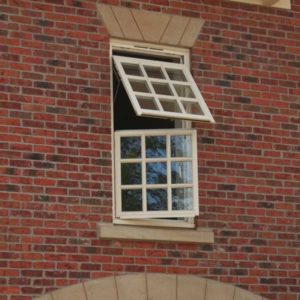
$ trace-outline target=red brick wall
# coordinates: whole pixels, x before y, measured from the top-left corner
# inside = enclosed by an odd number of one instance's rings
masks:
[[[192,52],[192,72],[216,120],[215,126],[199,123],[193,125],[199,129],[199,174],[201,214],[197,221],[198,226],[211,227],[215,232],[215,244],[205,245],[101,240],[96,237],[96,223],[111,221],[111,111],[108,50],[109,44],[107,32],[96,13],[95,0],[0,0],[0,257],[0,300],[25,300],[49,290],[117,272],[154,272],[195,274],[238,285],[275,300],[300,300],[300,172],[299,159],[300,65],[300,1],[292,0],[292,11],[232,3],[219,0],[194,0],[100,1],[108,3],[198,17],[205,19],[206,23]]]

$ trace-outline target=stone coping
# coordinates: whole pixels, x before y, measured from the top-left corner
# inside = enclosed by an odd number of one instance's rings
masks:
[[[289,0],[227,0],[233,2],[237,2],[249,4],[266,6],[278,8],[287,9],[291,9],[291,1]]]

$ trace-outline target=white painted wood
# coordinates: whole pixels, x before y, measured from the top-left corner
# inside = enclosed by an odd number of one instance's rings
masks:
[[[197,146],[197,139],[196,130],[186,129],[161,129],[157,130],[133,130],[115,131],[115,182],[116,216],[122,219],[166,218],[186,217],[185,218],[197,216],[199,214],[198,187],[198,179]],[[163,211],[148,211],[146,205],[146,190],[150,188],[164,188],[168,190],[168,209]],[[193,188],[193,206],[191,210],[172,210],[171,193],[171,188]],[[165,136],[167,143],[167,154],[165,158],[146,158],[145,152],[145,140],[147,136]],[[126,190],[128,189],[139,189],[143,191],[143,207],[142,211],[137,211],[131,212],[122,210],[122,190]],[[159,184],[150,184],[146,183],[146,162],[165,162],[167,165],[167,182]],[[121,178],[121,165],[126,162],[131,163],[141,163],[142,167],[142,180],[141,184],[127,185],[122,185]],[[192,182],[184,183],[171,183],[171,162],[190,162],[192,167]],[[171,149],[170,139],[174,136],[191,136],[191,144],[192,152],[190,157],[171,157]],[[121,158],[121,137],[140,137],[142,152],[140,158]]]
[[[169,219],[136,219],[132,220],[128,219],[124,219],[114,218],[113,223],[116,224],[120,225],[141,226],[159,227],[180,228],[195,228],[194,218],[190,218],[176,219],[173,220]]]
[[[197,121],[207,121],[213,123],[215,122],[198,88],[188,68],[183,64],[152,60],[113,55],[113,59],[121,80],[124,86],[135,112],[139,116],[150,116],[176,119],[180,119]],[[139,96],[150,97],[154,99],[159,104],[159,98],[167,98],[171,101],[179,103],[181,108],[181,112],[174,112],[164,111],[161,105],[159,105],[158,110],[148,109],[143,109],[140,104],[138,98]],[[160,67],[166,76],[166,69],[175,70],[179,70],[183,72],[187,80],[186,82],[176,81],[169,78],[161,79],[149,78],[144,70],[145,67]],[[188,113],[184,111],[182,105],[185,101],[189,101],[198,103],[203,113],[203,114]],[[137,64],[143,71],[143,76],[134,76],[126,74],[123,65],[126,64]],[[173,94],[172,96],[158,94],[153,88],[153,83],[163,83],[169,86]],[[191,97],[183,97],[176,94],[175,85],[180,85],[189,87],[195,96],[195,98]],[[140,92],[134,91],[129,81],[133,81],[136,80],[146,83],[150,90],[149,92]]]
[[[186,48],[167,46],[162,46],[157,44],[153,44],[123,40],[111,39],[110,42],[110,57],[112,57],[113,51],[116,50],[144,54],[168,58],[172,58],[189,68],[190,66],[190,51]],[[118,206],[115,200],[115,186],[116,188],[115,179],[115,166],[112,171],[112,177],[114,181],[113,197],[113,223],[116,224],[131,225],[142,226],[159,227],[182,228],[195,228],[194,217],[175,219],[150,219],[152,218],[144,219],[120,219],[117,215]],[[175,121],[175,128],[190,128],[190,121],[180,119]],[[114,132],[112,127],[112,141],[113,149],[115,149]],[[114,115],[113,106],[111,106],[112,123],[113,123]],[[113,100],[113,89],[111,89],[111,96]],[[111,73],[111,83],[113,76],[111,71]]]

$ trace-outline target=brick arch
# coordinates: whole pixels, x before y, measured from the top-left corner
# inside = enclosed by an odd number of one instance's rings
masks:
[[[267,300],[260,296],[243,289],[216,281],[195,276],[185,275],[149,274],[140,273],[142,274],[132,274],[108,277],[90,281],[57,290],[53,292],[35,299],[38,300],[129,300],[219,300]]]

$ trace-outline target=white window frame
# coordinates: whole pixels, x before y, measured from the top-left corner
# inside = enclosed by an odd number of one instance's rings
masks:
[[[199,215],[198,190],[198,179],[197,172],[198,168],[197,157],[197,137],[196,130],[190,129],[161,129],[157,130],[124,130],[115,132],[115,161],[116,167],[115,171],[116,213],[116,217],[127,219],[154,218],[171,218],[182,217],[189,218]],[[172,188],[188,188],[192,189],[192,209],[186,210],[172,210]],[[143,210],[131,212],[126,211],[122,211],[122,190],[131,190],[133,189],[142,190],[142,202]],[[152,211],[147,209],[146,191],[149,189],[162,189],[167,190],[167,210]],[[145,139],[150,136],[166,136],[166,156],[164,157],[146,158],[146,144]],[[121,169],[122,163],[137,163],[141,165],[141,183],[136,185],[122,185],[121,178]],[[146,179],[146,163],[153,163],[162,162],[166,164],[166,172],[167,182],[159,184],[147,184]],[[174,162],[191,162],[191,169],[192,181],[188,183],[171,183],[171,164]],[[121,145],[120,141],[122,137],[141,137],[141,156],[136,158],[121,158]],[[172,157],[171,152],[171,137],[176,136],[191,136],[191,156],[180,156]]]
[[[214,123],[214,120],[191,74],[188,68],[183,64],[166,62],[135,58],[113,55],[113,59],[132,105],[135,111],[138,116],[145,116],[162,117],[167,118],[200,121],[208,121]],[[147,75],[146,68],[155,67],[161,69],[163,79],[152,78]],[[128,75],[125,71],[123,65],[127,65],[136,65],[141,72],[140,76]],[[147,86],[149,90],[148,92],[140,92],[134,91],[130,83],[131,82],[141,82]],[[165,111],[159,99],[163,99],[172,103],[178,108],[178,112]],[[150,109],[142,108],[138,97],[152,99],[153,105],[157,109]],[[168,70],[175,70],[182,73],[186,80],[182,81],[171,79],[168,75]],[[170,95],[161,94],[157,93],[153,87],[155,84],[158,85],[162,84],[168,87]],[[190,89],[194,97],[190,97],[186,95],[179,95],[175,86]],[[203,113],[199,114],[188,111],[183,106],[188,103],[199,108],[199,109]]]
[[[189,49],[184,48],[164,46],[145,43],[140,43],[115,39],[110,39],[110,56],[111,84],[113,81],[113,61],[112,59],[113,51],[116,50],[137,53],[155,56],[164,56],[169,58],[172,57],[176,58],[189,69],[190,67],[190,53]],[[194,218],[173,219],[175,220],[167,219],[122,219],[116,216],[116,194],[115,189],[116,185],[115,178],[115,162],[113,159],[113,165],[112,174],[113,182],[112,197],[113,201],[112,205],[113,211],[113,224],[124,225],[147,226],[154,227],[195,228]],[[179,121],[182,129],[191,127],[189,121]],[[114,140],[114,129],[112,125],[112,151],[114,152],[115,147]],[[114,116],[113,104],[111,107],[112,124],[113,124]],[[111,90],[111,99],[113,99],[113,87]],[[114,157],[113,153],[112,157]]]

